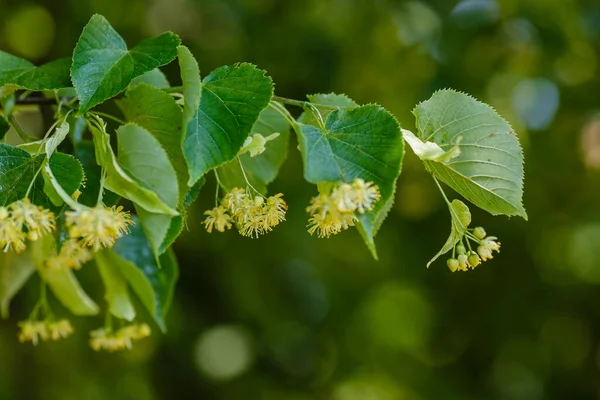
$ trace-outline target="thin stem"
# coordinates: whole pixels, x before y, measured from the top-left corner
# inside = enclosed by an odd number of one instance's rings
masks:
[[[21,128],[14,117],[14,116],[10,115],[9,119],[13,127],[19,136],[25,143],[29,143],[35,140],[36,139],[32,138],[25,133]]]
[[[303,108],[306,108],[310,106],[335,110],[349,108],[347,107],[343,107],[331,105],[315,103],[307,102],[309,101],[304,101],[296,100],[278,96],[274,96],[271,98],[275,101],[286,104]]]
[[[222,185],[221,183],[216,169],[213,169],[215,176],[217,184],[216,186],[215,199],[215,207],[219,207],[218,206],[219,190]]]
[[[432,176],[432,177],[439,189],[442,195],[449,207],[450,207],[450,203],[451,204],[441,186],[438,181],[435,177],[436,176]]]
[[[291,126],[295,129],[296,123],[295,119],[293,118],[289,112],[284,106],[279,103],[271,101],[269,105],[272,109],[279,113],[288,123]]]
[[[97,201],[97,205],[102,205],[104,188],[106,177],[106,170],[103,168],[102,167],[101,174],[98,197]]]
[[[173,87],[164,88],[160,89],[167,93],[173,93],[182,92],[183,90],[183,86],[175,86]]]
[[[98,116],[110,119],[122,125],[125,125],[127,122],[118,118],[114,116],[103,112],[95,111],[90,113]]]
[[[238,156],[237,158],[240,165],[243,176],[248,186],[255,192],[262,197],[265,197],[256,189],[255,189],[249,181],[245,172],[245,170],[242,163],[240,158]]]

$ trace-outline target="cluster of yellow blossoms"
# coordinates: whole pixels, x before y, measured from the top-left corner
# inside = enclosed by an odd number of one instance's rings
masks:
[[[34,321],[28,320],[19,323],[20,331],[18,338],[21,343],[31,341],[33,345],[37,345],[40,340],[44,341],[51,340],[55,341],[68,336],[73,333],[73,329],[69,321],[65,319],[57,321],[51,321],[47,320],[43,321]]]
[[[259,196],[251,197],[243,188],[234,188],[231,192],[227,193],[218,206],[210,210],[205,211],[206,218],[203,223],[207,232],[211,233],[214,228],[221,233],[231,228],[234,223],[242,236],[253,237],[257,237],[270,231],[281,222],[285,220],[285,215],[288,208],[286,203],[283,199],[281,193],[266,198]]]
[[[95,351],[106,350],[110,352],[126,349],[131,349],[133,341],[142,339],[151,335],[151,328],[146,324],[134,324],[123,327],[115,332],[108,328],[102,328],[90,332],[90,345]]]
[[[318,196],[311,199],[311,203],[306,210],[310,215],[308,223],[308,231],[312,236],[316,231],[319,238],[328,237],[336,234],[353,226],[357,220],[356,212],[362,214],[373,209],[374,205],[380,198],[379,187],[372,182],[365,182],[363,179],[357,178],[351,184],[345,183],[338,185],[328,194],[323,193]]]
[[[128,232],[128,227],[133,224],[128,212],[123,211],[123,208],[114,206],[109,208],[101,205],[92,208],[84,207],[65,213],[66,221],[70,238],[64,242],[59,252],[47,260],[46,265],[53,269],[64,268],[79,269],[85,263],[91,259],[93,253],[102,249],[112,247],[117,239]]]
[[[455,247],[455,251],[458,255],[457,257],[448,259],[447,264],[449,268],[452,272],[459,271],[467,271],[470,269],[474,269],[483,262],[493,258],[492,252],[494,251],[499,252],[501,243],[497,242],[497,237],[491,236],[486,236],[486,233],[483,227],[477,227],[473,229],[472,235],[468,232],[466,236],[469,239],[476,241],[478,244],[476,251],[471,250],[467,251],[464,245],[460,243]]]
[[[25,240],[29,240],[34,241],[39,239],[55,230],[56,224],[54,214],[50,211],[31,203],[29,199],[25,198],[14,202],[6,207],[0,207],[0,247],[4,252],[13,251],[19,253],[25,250]]]

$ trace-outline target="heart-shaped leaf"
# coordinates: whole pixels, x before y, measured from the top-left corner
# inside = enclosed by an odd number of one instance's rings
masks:
[[[499,214],[520,216],[527,220],[527,214],[522,204],[523,186],[523,154],[517,137],[511,126],[489,106],[465,94],[449,90],[437,91],[429,100],[418,105],[413,112],[417,119],[418,138],[425,142],[432,141],[445,151],[455,146],[458,138],[462,137],[459,147],[461,154],[445,162],[423,161],[426,167],[437,178],[451,187],[475,205],[495,215]]]
[[[393,116],[383,108],[376,105],[367,105],[350,109],[341,109],[332,111],[325,122],[325,129],[310,125],[300,124],[299,142],[304,162],[304,176],[307,181],[317,184],[325,182],[350,182],[358,178],[373,182],[380,188],[381,198],[372,212],[359,215],[360,224],[359,229],[375,258],[376,253],[373,239],[391,206],[395,189],[395,182],[400,173],[404,151],[402,138],[399,125]]]
[[[84,28],[74,51],[71,69],[72,82],[77,92],[80,106],[80,114],[116,95],[125,89],[134,78],[172,61],[176,56],[180,40],[175,34],[168,32],[157,37],[145,40],[131,50],[128,50],[126,43],[105,18],[95,14]]]
[[[219,166],[235,158],[242,147],[260,113],[270,102],[273,91],[273,84],[270,78],[261,70],[250,64],[242,63],[217,69],[205,78],[202,85],[200,103],[191,120],[187,125],[183,145],[183,152],[187,162],[190,176],[187,186],[191,186],[207,172],[211,169]],[[188,116],[184,109],[184,117]]]

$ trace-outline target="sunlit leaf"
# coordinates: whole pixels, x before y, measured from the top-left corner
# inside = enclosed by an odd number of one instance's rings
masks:
[[[460,144],[460,155],[445,162],[424,161],[425,166],[436,177],[451,187],[475,205],[493,214],[516,215],[528,219],[522,204],[523,186],[523,154],[517,137],[511,126],[488,105],[478,101],[467,95],[450,90],[437,91],[429,100],[418,105],[413,112],[417,119],[418,138],[425,142],[432,141],[446,151],[456,144],[458,138],[462,137]]]

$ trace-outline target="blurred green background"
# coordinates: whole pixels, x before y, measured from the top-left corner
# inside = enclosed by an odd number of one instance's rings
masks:
[[[439,0],[423,1],[361,0],[0,0],[0,48],[38,63],[70,55],[83,26],[94,12],[104,14],[130,45],[169,29],[179,34],[196,56],[204,74],[224,64],[248,60],[267,70],[274,79],[278,95],[300,99],[313,92],[344,92],[360,103],[377,102],[392,111],[406,129],[414,129],[413,106],[439,88],[450,87],[464,91],[494,106],[517,130],[525,153],[525,203],[530,221],[490,216],[472,206],[473,221],[501,239],[502,253],[470,273],[450,273],[442,259],[426,270],[425,264],[443,244],[449,232],[449,215],[435,185],[414,155],[408,149],[394,207],[377,238],[380,262],[373,261],[355,230],[323,241],[306,234],[304,208],[317,189],[302,180],[302,168],[295,142],[272,192],[283,192],[289,204],[288,221],[260,240],[245,239],[234,232],[208,235],[200,225],[203,210],[212,207],[214,182],[209,182],[189,216],[189,229],[175,245],[182,269],[166,335],[156,333],[127,352],[115,354],[95,353],[87,345],[87,331],[102,325],[102,318],[71,318],[77,333],[67,340],[33,346],[18,344],[16,323],[26,317],[34,303],[40,280],[34,279],[12,304],[10,320],[0,322],[0,399],[293,399],[371,400],[418,399],[600,399],[600,111],[598,67],[600,52],[600,3],[596,0]],[[87,289],[101,301],[102,291],[97,272],[85,267],[81,275]],[[164,68],[173,84],[179,84],[177,64]],[[38,112],[28,113],[30,128],[40,124]],[[68,312],[56,305],[61,316]]]

